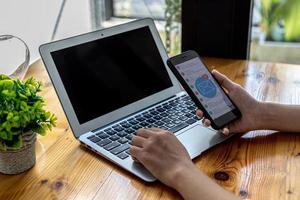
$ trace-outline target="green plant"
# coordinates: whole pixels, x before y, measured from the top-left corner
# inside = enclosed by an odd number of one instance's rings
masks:
[[[267,39],[272,39],[272,32],[277,25],[282,22],[284,29],[284,41],[296,41],[300,39],[300,0],[261,0],[260,12],[262,17],[262,26],[263,30],[266,34]]]
[[[166,33],[165,42],[166,48],[168,53],[175,53],[173,54],[179,53],[180,49],[178,48],[180,48],[178,44],[180,41],[174,37],[172,37],[172,31],[176,31],[179,32],[179,28],[178,23],[181,22],[181,0],[165,0],[166,5],[165,16],[166,23],[165,26],[165,35]],[[173,45],[176,47],[172,48],[172,41],[173,39]],[[173,50],[174,52],[171,51]]]
[[[16,150],[22,148],[22,134],[30,130],[43,135],[49,130],[56,125],[56,119],[55,115],[48,112],[43,109],[44,105],[44,101],[42,97],[36,94],[41,91],[41,83],[32,78],[22,82],[17,79],[13,79],[5,75],[0,75],[0,150],[4,151],[7,150]]]

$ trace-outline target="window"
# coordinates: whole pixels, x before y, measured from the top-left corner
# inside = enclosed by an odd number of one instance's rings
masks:
[[[129,18],[136,18],[151,17],[154,19],[158,20],[162,20],[164,19],[165,7],[165,0],[112,0],[112,4],[113,14],[114,17]]]
[[[91,4],[92,6],[92,10],[96,10],[100,8],[100,7],[105,8],[103,13],[99,15],[99,12],[96,12],[95,21],[98,21],[100,23],[96,23],[96,27],[102,27],[100,26],[109,27],[118,24],[127,22],[134,19],[149,17],[155,19],[156,26],[167,49],[170,54],[176,54],[180,52],[181,48],[181,24],[180,20],[181,8],[181,0],[93,0]]]
[[[274,0],[254,0],[253,19],[252,35],[251,54],[251,60],[257,60],[278,62],[300,64],[300,17],[300,1],[290,0],[280,0],[282,1]]]

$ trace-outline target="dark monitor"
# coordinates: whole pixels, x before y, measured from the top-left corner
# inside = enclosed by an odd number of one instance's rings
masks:
[[[134,102],[173,86],[161,56],[148,26],[100,39],[52,52],[51,53],[52,57],[78,119],[79,123],[82,124]]]

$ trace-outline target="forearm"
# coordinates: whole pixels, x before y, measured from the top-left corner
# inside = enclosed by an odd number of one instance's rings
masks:
[[[214,199],[223,200],[232,200],[239,199],[238,197],[229,192],[225,190],[217,184],[211,179],[202,172],[195,166],[194,166],[187,169],[183,169],[183,171],[175,178],[177,179],[176,183],[173,187],[187,200],[210,200]]]
[[[300,132],[300,106],[294,105],[287,105],[272,103],[262,103],[261,106],[261,113],[259,118],[260,124],[260,129],[266,129],[282,131],[291,132]]]

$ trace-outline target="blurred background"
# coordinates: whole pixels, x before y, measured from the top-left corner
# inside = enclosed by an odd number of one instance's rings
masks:
[[[43,0],[28,0],[24,1],[12,0],[1,0],[0,15],[0,35],[7,34],[15,35],[21,38],[28,44],[31,54],[31,63],[39,57],[38,48],[40,44],[87,32],[104,28],[136,19],[146,17],[154,18],[158,29],[169,54],[172,55],[179,53],[181,48],[181,0],[80,0],[53,0],[49,1]],[[250,57],[251,60],[267,61],[300,64],[300,0],[254,0],[254,4],[252,16],[251,44]],[[3,52],[0,51],[1,59],[10,59],[6,56],[2,56]]]

